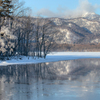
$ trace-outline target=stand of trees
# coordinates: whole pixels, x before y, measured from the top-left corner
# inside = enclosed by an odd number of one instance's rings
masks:
[[[57,33],[57,31],[55,31],[55,24],[51,21],[47,19],[41,18],[34,18],[34,19],[28,15],[27,17],[25,11],[26,11],[26,7],[25,9],[21,6],[23,6],[23,3],[19,3],[19,5],[17,5],[13,2],[17,0],[0,0],[0,59],[2,59],[6,57],[13,56],[17,54],[18,55],[23,55],[28,56],[30,51],[34,57],[44,57],[44,59],[49,52],[50,52],[50,48],[53,46],[54,42],[53,38],[55,33]],[[27,11],[29,11],[28,9]]]
[[[55,31],[55,26],[52,21],[51,21],[47,19],[46,19],[41,18],[37,20],[36,29],[35,27],[36,31],[35,29],[35,35],[36,39],[35,37],[36,45],[36,49],[35,47],[36,51],[35,49],[36,53],[36,56],[40,57],[44,57],[45,58],[48,53],[49,53],[52,46],[54,46],[54,39],[53,38],[55,33],[57,33],[57,31]]]

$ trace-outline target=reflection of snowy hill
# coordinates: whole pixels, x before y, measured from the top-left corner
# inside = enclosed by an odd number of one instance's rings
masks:
[[[99,81],[98,75],[99,76],[100,76],[100,72],[99,74],[100,68],[100,64],[99,59],[81,59],[79,60],[63,61],[53,63],[49,63],[47,66],[49,67],[50,72],[55,74],[57,78],[68,79],[72,80],[77,79],[81,80],[82,81],[87,80],[85,81],[89,81],[93,78],[92,82],[93,81]]]

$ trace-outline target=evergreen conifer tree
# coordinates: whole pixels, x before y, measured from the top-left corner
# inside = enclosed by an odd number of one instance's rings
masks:
[[[11,18],[13,17],[11,16],[13,5],[11,4],[12,0],[0,0],[0,31],[6,17]]]
[[[11,10],[13,6],[12,4],[11,6],[11,0],[0,0],[0,17],[11,17],[11,12],[12,14]]]

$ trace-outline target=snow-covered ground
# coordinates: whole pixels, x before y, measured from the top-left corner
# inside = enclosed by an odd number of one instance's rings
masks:
[[[12,58],[14,59],[4,61],[0,61],[0,66],[3,66],[15,64],[31,64],[35,63],[50,62],[54,62],[58,61],[71,60],[78,59],[93,58],[100,58],[100,52],[53,52],[49,54],[48,54],[46,58],[47,59],[39,58],[40,59],[36,58],[30,57],[21,56],[19,57],[23,59],[20,59],[16,57]]]

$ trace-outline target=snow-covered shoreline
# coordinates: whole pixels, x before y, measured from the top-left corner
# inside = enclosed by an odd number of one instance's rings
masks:
[[[69,60],[79,59],[94,58],[100,58],[100,52],[53,52],[49,54],[48,54],[46,58],[47,59],[41,58],[37,59],[39,58],[34,59],[33,57],[29,57],[29,60],[28,57],[22,56],[20,57],[23,59],[18,59],[16,58],[18,57],[14,57],[17,59],[14,59],[4,61],[0,61],[0,66],[4,66],[18,64],[33,64],[37,63],[52,62],[60,61]]]

